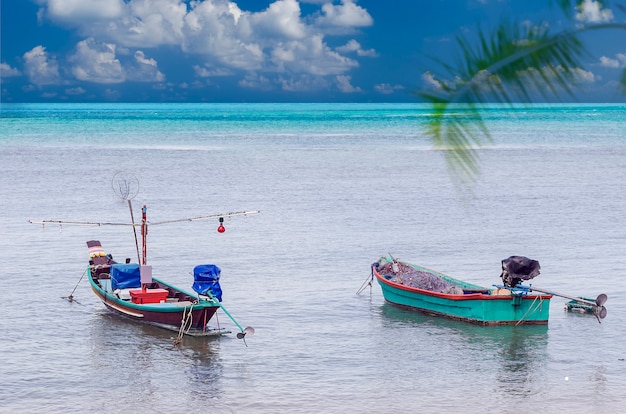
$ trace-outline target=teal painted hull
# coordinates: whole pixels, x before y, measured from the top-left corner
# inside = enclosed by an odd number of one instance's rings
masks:
[[[378,272],[375,265],[372,269],[373,273],[381,287],[383,295],[386,301],[397,306],[423,312],[429,314],[485,325],[511,325],[544,324],[548,323],[550,300],[553,295],[537,294],[522,295],[506,290],[490,289],[464,282],[419,266],[403,263],[415,269],[435,275],[446,281],[462,288],[464,294],[450,294],[422,289],[405,285],[382,275]],[[390,263],[390,259],[384,258],[378,263]]]

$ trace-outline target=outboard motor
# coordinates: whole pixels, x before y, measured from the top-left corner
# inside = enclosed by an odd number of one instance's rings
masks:
[[[528,280],[532,279],[540,274],[540,265],[538,261],[521,256],[510,256],[509,258],[502,260],[502,272],[501,277],[505,287],[512,288],[518,285],[523,280]]]

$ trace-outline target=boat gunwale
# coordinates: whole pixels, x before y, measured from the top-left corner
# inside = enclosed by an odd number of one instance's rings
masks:
[[[221,308],[220,304],[191,294],[184,290],[176,287],[155,277],[152,278],[154,282],[159,283],[185,295],[198,299],[198,301],[185,306],[175,303],[159,303],[139,304],[135,303],[130,300],[121,299],[116,295],[107,291],[98,284],[93,276],[91,266],[88,268],[88,278],[93,291],[97,294],[101,301],[108,305],[111,302],[115,303],[131,311],[150,311],[164,313],[180,313],[191,307],[195,311],[207,308]],[[141,317],[145,316],[137,314],[132,316]]]
[[[550,300],[552,295],[539,294],[523,295],[489,295],[482,293],[472,293],[459,295],[436,292],[428,290],[405,285],[391,281],[379,273],[373,265],[372,270],[377,279],[381,282],[391,287],[402,290],[454,301],[487,300],[511,300],[511,297],[515,296],[519,297],[523,300],[534,300],[537,298],[541,298],[545,300]],[[465,285],[474,286],[481,289],[490,290],[490,289],[460,281],[448,276],[443,279],[454,281],[461,285]],[[403,262],[403,264],[408,265],[418,270],[424,270],[432,273],[438,276],[444,276],[440,273]]]

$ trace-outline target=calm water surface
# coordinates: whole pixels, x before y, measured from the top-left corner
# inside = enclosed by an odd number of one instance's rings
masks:
[[[433,150],[422,134],[428,110],[415,105],[2,105],[0,121],[0,307],[0,412],[59,413],[177,412],[189,408],[219,413],[330,412],[432,412],[555,413],[620,412],[626,403],[626,288],[623,280],[626,273],[626,106],[575,106],[537,107],[515,111],[494,108],[485,115],[495,140],[480,151],[482,172],[470,195],[455,191],[441,153]],[[156,275],[189,289],[193,265],[214,262],[221,267],[225,306],[241,324],[254,326],[257,332],[244,343],[231,335],[215,340],[186,339],[174,347],[174,333],[127,322],[108,313],[81,278],[87,264],[86,240],[97,239],[117,258],[136,256],[130,229],[113,227],[34,226],[27,219],[129,221],[128,207],[111,190],[111,178],[120,169],[137,175],[142,188],[134,201],[136,216],[145,201],[152,222],[245,209],[260,209],[262,214],[227,221],[225,234],[216,233],[217,221],[150,227],[148,257]],[[369,275],[369,264],[387,253],[484,286],[500,282],[500,259],[520,254],[539,260],[543,270],[535,285],[568,294],[591,296],[608,293],[608,317],[600,324],[592,317],[563,312],[564,299],[553,298],[548,327],[480,327],[399,310],[384,303],[379,286],[354,294]],[[219,326],[236,329],[222,312]],[[73,290],[78,303],[63,301]]]

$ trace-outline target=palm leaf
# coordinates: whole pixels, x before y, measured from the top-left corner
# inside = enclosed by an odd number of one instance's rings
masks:
[[[545,100],[560,99],[563,95],[573,97],[573,87],[577,82],[577,68],[582,68],[587,53],[578,36],[585,31],[612,28],[626,29],[626,24],[604,24],[551,34],[547,28],[512,23],[506,20],[490,33],[479,30],[477,42],[473,43],[468,39],[460,36],[456,39],[459,50],[456,66],[441,64],[448,75],[435,78],[441,86],[436,90],[417,92],[418,96],[432,104],[433,116],[428,120],[427,133],[436,148],[446,150],[444,154],[451,173],[460,181],[474,180],[479,172],[477,149],[492,140],[482,115],[486,104],[495,102],[510,105],[532,102],[538,98]],[[572,10],[573,0],[555,0],[563,10]],[[626,69],[620,83],[626,92]],[[462,115],[458,113],[459,107],[463,108]]]

